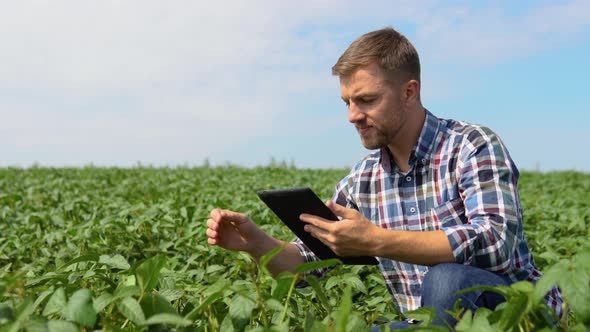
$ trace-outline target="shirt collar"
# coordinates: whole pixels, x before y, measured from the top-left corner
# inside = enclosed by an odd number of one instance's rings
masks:
[[[427,164],[431,157],[431,153],[434,148],[434,144],[439,128],[440,123],[439,119],[427,110],[425,110],[426,114],[425,120],[419,137],[411,152],[409,161],[410,167],[414,167],[418,163],[423,165]],[[384,170],[390,173],[395,166],[391,153],[387,147],[383,147],[381,150],[380,163]]]

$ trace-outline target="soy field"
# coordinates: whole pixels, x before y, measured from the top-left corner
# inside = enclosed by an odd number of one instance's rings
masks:
[[[293,235],[255,195],[258,190],[305,186],[311,187],[323,200],[329,199],[337,182],[348,173],[346,169],[318,170],[283,167],[243,168],[227,166],[223,167],[173,168],[136,167],[132,168],[0,168],[0,331],[365,331],[378,324],[401,319],[376,267],[340,265],[333,261],[301,265],[295,274],[285,273],[273,279],[263,266],[277,251],[266,254],[258,265],[248,254],[232,252],[207,244],[205,229],[210,210],[219,207],[246,213],[263,229],[279,239],[292,241]],[[524,214],[524,230],[537,265],[546,275],[535,285],[524,282],[496,289],[508,300],[494,311],[481,309],[476,312],[455,313],[462,317],[455,331],[535,331],[545,329],[587,331],[590,327],[590,175],[572,171],[548,173],[522,172],[519,185]],[[556,328],[552,324],[553,314],[542,303],[542,297],[556,282],[560,287],[569,309]],[[420,330],[447,331],[451,328],[428,326],[434,313],[426,307],[407,314],[424,322]],[[325,278],[304,277],[308,287],[295,287],[306,271],[319,266],[336,265]]]

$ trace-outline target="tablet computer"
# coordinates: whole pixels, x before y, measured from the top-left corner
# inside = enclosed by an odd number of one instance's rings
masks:
[[[259,197],[275,214],[316,256],[323,260],[333,258],[339,258],[344,264],[357,265],[375,265],[379,263],[375,257],[367,256],[349,256],[345,257],[336,255],[331,249],[309,233],[303,230],[306,223],[300,220],[299,216],[304,213],[318,216],[330,220],[338,220],[337,216],[332,212],[310,188],[306,187],[296,188],[269,190],[256,192]]]

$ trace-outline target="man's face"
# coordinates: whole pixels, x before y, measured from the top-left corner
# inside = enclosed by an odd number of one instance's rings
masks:
[[[349,110],[349,122],[355,125],[364,146],[368,149],[378,149],[393,143],[406,121],[406,115],[399,85],[387,80],[384,72],[376,63],[359,68],[349,76],[340,77],[341,95]]]

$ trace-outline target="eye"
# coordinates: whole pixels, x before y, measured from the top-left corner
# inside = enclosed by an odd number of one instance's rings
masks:
[[[370,104],[372,103],[377,99],[373,98],[362,98],[361,97],[360,102],[364,104]]]

